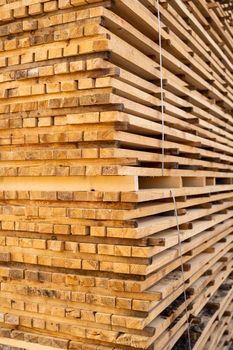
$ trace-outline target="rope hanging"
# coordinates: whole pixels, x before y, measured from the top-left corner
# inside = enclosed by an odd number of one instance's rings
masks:
[[[162,43],[161,28],[161,24],[160,5],[159,0],[155,0],[157,1],[158,24],[159,44],[159,54],[160,74],[160,78],[161,100],[161,123],[162,129],[161,131],[162,135],[161,139],[162,157],[162,176],[164,176],[164,158],[165,154],[164,143],[165,139],[164,126],[164,113],[165,109],[164,102],[164,98],[163,75],[163,60]],[[182,243],[181,241],[179,223],[177,210],[176,199],[173,191],[170,190],[170,194],[172,198],[174,207],[174,215],[176,219],[176,224],[178,237],[179,255],[181,262],[181,268],[183,283],[183,292],[185,304],[185,307],[187,323],[188,344],[189,350],[192,350],[190,331],[190,326],[188,314],[187,301],[187,296],[185,286],[184,269],[182,251]]]

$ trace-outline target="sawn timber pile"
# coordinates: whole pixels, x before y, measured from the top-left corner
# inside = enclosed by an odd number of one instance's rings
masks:
[[[155,0],[51,0],[0,0],[0,339],[1,349],[53,350],[57,349],[84,350],[108,350],[229,349],[232,341],[233,309],[233,54],[232,2],[209,0],[161,0],[159,6]],[[162,45],[162,62],[160,58],[160,41]]]

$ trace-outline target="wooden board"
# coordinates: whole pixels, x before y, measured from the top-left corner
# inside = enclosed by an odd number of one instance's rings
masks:
[[[0,0],[0,348],[38,350],[176,350],[188,348],[187,333],[189,328],[192,350],[228,349],[232,340],[233,207],[233,52],[232,1],[202,0],[121,0]]]

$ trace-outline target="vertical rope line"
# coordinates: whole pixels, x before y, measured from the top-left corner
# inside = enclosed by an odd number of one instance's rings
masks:
[[[162,146],[161,144],[162,152],[162,176],[164,176],[164,158],[165,154],[164,143],[165,139],[164,126],[164,113],[165,109],[164,102],[164,98],[163,75],[163,62],[162,41],[161,28],[161,24],[160,5],[159,0],[155,0],[157,1],[158,24],[159,46],[159,54],[160,74],[160,78],[161,100],[161,117],[162,135],[161,140]],[[170,194],[173,200],[174,209],[174,213],[176,221],[177,232],[178,236],[178,241],[179,253],[181,264],[181,268],[183,284],[183,292],[185,304],[185,308],[187,324],[187,330],[188,338],[189,350],[192,350],[190,331],[190,326],[188,316],[187,300],[187,296],[185,286],[184,269],[182,251],[182,245],[180,236],[180,232],[178,216],[177,210],[176,199],[174,194],[172,190],[170,190]]]
[[[173,200],[174,210],[174,215],[176,220],[176,224],[178,237],[178,241],[179,253],[181,264],[181,268],[183,283],[183,292],[185,304],[186,319],[187,325],[188,326],[187,329],[188,338],[189,350],[192,350],[191,340],[190,329],[190,325],[188,315],[187,300],[187,296],[185,287],[184,268],[182,250],[182,244],[181,240],[180,233],[179,223],[177,210],[176,199],[174,194],[172,190],[170,190],[170,193]]]
[[[164,157],[165,153],[164,146],[165,137],[164,132],[164,109],[165,111],[164,104],[164,97],[163,78],[163,62],[162,43],[161,28],[161,24],[160,5],[159,0],[155,0],[157,1],[157,10],[158,16],[157,14],[158,21],[158,25],[159,45],[159,50],[160,78],[161,99],[161,121],[162,131],[161,129],[162,135],[161,140],[162,146],[161,144],[162,152],[162,166],[161,164],[162,170],[162,176],[164,176]]]

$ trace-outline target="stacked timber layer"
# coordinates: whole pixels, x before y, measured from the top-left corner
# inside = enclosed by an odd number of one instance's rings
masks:
[[[133,350],[193,349],[197,350],[228,349],[232,340],[233,294],[233,132],[233,33],[229,7],[214,0],[160,0],[161,23],[158,22],[158,3],[153,0],[51,0],[0,0],[0,284],[0,342],[2,349]],[[162,67],[161,71],[159,38],[162,44]]]

